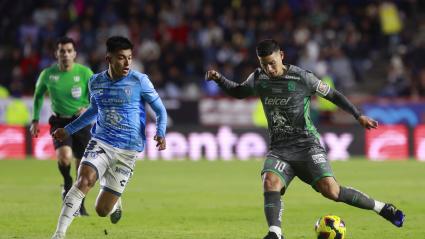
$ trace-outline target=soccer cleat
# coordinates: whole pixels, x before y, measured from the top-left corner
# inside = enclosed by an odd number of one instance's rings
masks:
[[[119,223],[117,222],[121,219],[122,215],[122,205],[121,198],[119,198],[115,207],[115,211],[110,215],[110,219],[113,224]]]
[[[281,238],[279,238],[277,234],[273,232],[268,231],[270,232],[263,238],[265,239],[285,239],[283,235],[282,234]]]
[[[379,215],[380,215],[389,221],[393,224],[398,227],[402,227],[404,222],[405,216],[401,210],[397,209],[394,205],[386,203],[385,205],[379,213]]]
[[[65,238],[65,234],[64,233],[60,233],[56,232],[55,233],[52,237],[51,239],[64,239]]]

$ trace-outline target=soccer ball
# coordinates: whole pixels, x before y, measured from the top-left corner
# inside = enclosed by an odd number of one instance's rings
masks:
[[[344,239],[345,237],[346,231],[346,227],[344,221],[339,217],[335,215],[326,215],[318,219],[315,225],[315,230],[317,237],[317,239]]]

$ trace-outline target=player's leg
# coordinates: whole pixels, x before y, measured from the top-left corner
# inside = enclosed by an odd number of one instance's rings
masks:
[[[297,174],[302,180],[310,184],[325,197],[338,202],[342,202],[355,207],[375,211],[398,227],[402,226],[404,219],[404,215],[401,211],[396,209],[393,205],[384,203],[376,200],[363,193],[356,189],[349,187],[340,186],[334,178],[330,163],[327,159],[327,155],[321,147],[316,147],[309,150],[305,156],[308,160],[305,164],[300,166],[302,167],[296,171],[301,173]]]
[[[283,203],[281,199],[281,190],[284,190],[284,186],[281,180],[278,175],[273,172],[265,172],[263,175],[263,184],[264,206],[264,211],[265,215],[269,228],[269,232],[264,239],[275,239],[273,238],[279,239],[282,235],[282,231],[281,226],[283,207]]]
[[[279,239],[284,238],[281,227],[282,218],[283,210],[283,202],[281,198],[290,182],[293,179],[294,175],[293,171],[290,165],[286,162],[281,160],[276,157],[271,153],[269,153],[263,167],[262,174],[263,183],[264,199],[264,211],[265,215],[269,228],[269,233],[263,239]]]
[[[109,158],[105,151],[101,148],[96,140],[91,140],[88,145],[82,159],[78,174],[78,178],[75,184],[71,188],[66,196],[62,206],[61,214],[60,214],[56,231],[53,237],[58,236],[57,238],[62,238],[59,236],[65,235],[68,228],[74,218],[78,213],[81,203],[85,196],[95,184],[98,178],[102,179],[102,178],[109,166]]]
[[[75,159],[76,173],[78,173],[78,169],[86,147],[87,147],[89,140],[90,142],[91,135],[90,130],[91,126],[87,126],[79,131],[72,135],[72,150],[76,160]],[[85,199],[83,199],[79,212],[80,216],[89,216],[85,207]]]
[[[58,147],[55,151],[57,159],[58,164],[58,168],[62,176],[64,181],[63,182],[62,198],[66,197],[65,196],[68,192],[72,185],[73,181],[70,171],[71,167],[71,163],[73,159],[73,156],[71,147],[67,145],[63,145]],[[61,143],[65,143],[67,142],[63,142]]]
[[[133,169],[135,164],[135,160],[138,153],[137,152],[122,150],[105,145],[104,147],[110,150],[114,150],[114,158],[113,162],[100,180],[101,190],[98,196],[96,203],[96,211],[98,215],[103,217],[110,216],[111,222],[115,224],[121,219],[122,215],[122,210],[121,195],[124,191],[133,173]]]
[[[374,209],[375,205],[377,203],[380,211],[385,204],[380,202],[375,203],[375,200],[374,200],[365,194],[353,188],[345,187],[339,185],[333,177],[323,177],[317,181],[316,186],[317,190],[325,197],[332,200],[345,203],[359,208],[370,210]]]
[[[71,188],[66,196],[65,196],[55,233],[52,238],[59,238],[64,237],[68,228],[72,222],[75,216],[77,216],[80,208],[81,203],[85,196],[91,189],[94,186],[98,176],[98,172],[92,166],[83,164],[79,169],[79,176],[75,184]]]
[[[337,183],[333,177],[326,177],[321,179],[316,183],[316,187],[322,195],[332,200],[339,202],[343,202],[349,205],[360,208],[369,210],[373,210],[386,219],[398,227],[402,227],[404,220],[404,215],[402,211],[397,209],[394,205],[387,203],[387,204],[376,200],[354,188],[341,186]]]
[[[105,188],[100,191],[100,192],[97,198],[96,203],[96,211],[98,215],[102,217],[111,216],[111,220],[114,224],[117,223],[120,219],[122,215],[121,194],[117,192],[110,190],[105,190]]]
[[[121,195],[125,189],[128,182],[132,174],[133,170],[132,168],[118,160],[108,169],[108,170],[103,177],[100,182],[102,188],[100,192],[96,201],[96,211],[99,216],[103,217],[110,216],[111,223],[116,224],[121,218],[123,213],[122,208]],[[121,156],[116,156],[119,158]]]
[[[58,168],[62,176],[64,181],[62,193],[62,199],[63,199],[71,187],[73,182],[70,171],[71,167],[71,164],[73,157],[71,146],[72,146],[72,142],[70,138],[65,139],[67,140],[62,141],[58,141],[54,139],[53,140],[54,147],[57,160],[58,164]],[[49,119],[50,133],[54,132],[58,128],[66,126],[67,121],[52,115]]]
[[[341,187],[334,178],[333,172],[324,150],[320,145],[313,147],[299,155],[298,157],[304,157],[304,159],[298,161],[298,165],[295,165],[298,177],[305,182],[310,184],[313,188],[327,198],[336,201],[343,202],[356,207],[372,210],[375,204],[374,200],[357,190],[351,188]]]

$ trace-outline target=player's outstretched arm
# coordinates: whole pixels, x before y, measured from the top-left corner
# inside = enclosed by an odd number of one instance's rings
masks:
[[[250,75],[247,80],[240,84],[229,80],[227,79],[222,75],[218,72],[214,70],[208,70],[205,75],[205,80],[207,81],[211,81],[211,80],[217,83],[221,89],[231,96],[240,99],[255,95],[254,94],[253,83],[253,74]]]
[[[366,116],[361,114],[361,112],[343,95],[338,91],[334,89],[329,89],[329,92],[323,97],[329,100],[344,110],[350,113],[357,119],[361,126],[367,129],[375,129],[379,126],[377,121]]]
[[[364,115],[362,115],[358,117],[358,120],[361,126],[362,125],[364,128],[369,129],[376,129],[378,126],[378,122],[375,120]]]
[[[57,129],[52,133],[52,137],[56,140],[60,141],[61,142],[66,139],[69,135],[67,131],[63,128],[59,128]]]

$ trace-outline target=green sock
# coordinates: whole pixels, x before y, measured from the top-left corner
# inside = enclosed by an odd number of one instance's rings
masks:
[[[359,208],[371,210],[374,208],[375,204],[375,200],[371,198],[367,195],[353,188],[340,186],[340,191],[339,196],[337,200],[339,202],[343,202],[345,203]]]

